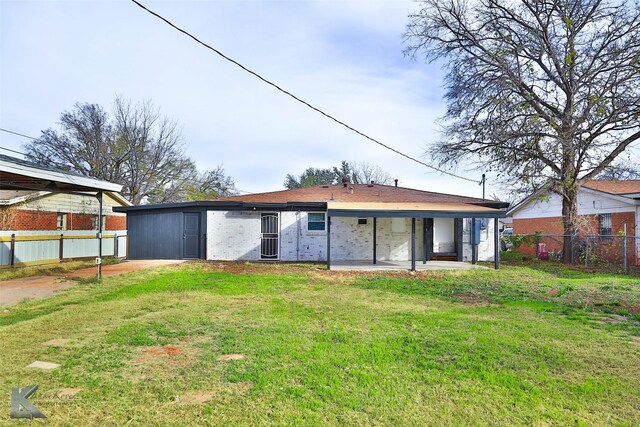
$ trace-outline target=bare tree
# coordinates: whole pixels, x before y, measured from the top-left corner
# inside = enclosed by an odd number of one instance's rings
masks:
[[[431,150],[432,156],[443,163],[456,163],[462,158],[473,158],[488,165],[504,178],[532,189],[544,186],[561,196],[565,234],[573,235],[578,232],[577,193],[580,185],[599,174],[633,142],[640,139],[640,12],[638,4],[630,1],[564,0],[545,2],[534,0],[505,1],[501,0],[422,0],[420,12],[410,15],[407,33],[408,53],[431,61],[444,60],[447,68],[446,84],[448,107],[444,123],[444,139]],[[570,253],[571,238],[565,238],[564,253]]]
[[[196,181],[206,181],[215,177],[216,172],[224,171],[219,168],[199,175],[194,163],[185,154],[180,131],[176,122],[161,115],[159,110],[149,101],[136,103],[117,97],[113,105],[113,113],[111,117],[98,104],[76,103],[73,111],[63,113],[60,121],[61,131],[46,129],[39,139],[26,145],[25,149],[30,159],[40,163],[54,166],[123,185],[122,194],[135,204],[151,201],[161,202],[186,200],[197,196],[189,195]],[[226,177],[229,181],[222,180],[219,184],[227,190],[232,180]],[[210,178],[207,173],[213,173]]]
[[[209,200],[224,196],[230,196],[238,193],[234,181],[231,177],[227,176],[223,167],[219,166],[211,170],[200,172],[194,166],[186,170],[183,176],[164,187],[159,188],[151,193],[147,201],[149,203],[163,203],[184,201]]]
[[[387,172],[383,170],[380,166],[365,162],[350,162],[352,173],[352,179],[353,183],[366,184],[373,182],[378,184],[389,185],[393,182],[392,176]]]
[[[124,159],[128,175],[123,192],[128,195],[134,204],[142,203],[143,199],[159,188],[163,188],[182,177],[189,170],[194,167],[193,163],[184,153],[184,148],[181,142],[181,134],[177,127],[177,123],[168,118],[161,116],[159,110],[148,101],[143,102],[135,105],[130,102],[117,97],[114,104],[115,130],[119,144],[129,149],[129,155]]]
[[[61,133],[50,128],[43,131],[40,139],[27,145],[26,149],[30,159],[42,164],[47,164],[112,181],[117,182],[121,180],[124,174],[122,160],[126,157],[126,153],[120,154],[115,146],[114,131],[107,114],[102,107],[96,104],[82,103],[76,103],[73,111],[62,113],[60,120]],[[117,158],[112,158],[115,153]]]

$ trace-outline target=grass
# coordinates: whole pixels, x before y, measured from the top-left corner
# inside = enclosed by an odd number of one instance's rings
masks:
[[[105,278],[102,284],[81,284],[50,299],[22,303],[0,317],[3,354],[0,366],[0,395],[9,396],[11,387],[37,383],[41,388],[30,400],[47,415],[50,425],[261,425],[639,425],[640,417],[639,319],[640,283],[639,278],[517,266],[501,270],[379,274],[345,274],[324,271],[316,265],[199,264],[142,271]],[[40,372],[24,368],[35,359],[59,363],[63,366],[54,372]],[[56,390],[76,387],[84,389],[72,399],[56,398]],[[8,423],[9,399],[0,403],[0,422]],[[43,345],[55,337],[71,340],[57,347]],[[243,354],[240,360],[219,361],[220,355]]]
[[[19,278],[38,276],[42,276],[61,275],[72,272],[79,269],[93,267],[95,266],[95,259],[85,261],[72,261],[55,264],[45,265],[30,267],[24,267],[12,269],[6,269],[0,270],[0,281],[9,280]],[[108,265],[120,263],[122,259],[110,257],[106,257],[102,259],[103,265]]]

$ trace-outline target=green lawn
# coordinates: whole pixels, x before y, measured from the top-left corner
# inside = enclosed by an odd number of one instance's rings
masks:
[[[556,268],[506,267],[501,270],[381,274],[344,274],[324,271],[316,265],[226,264],[201,263],[142,271],[105,279],[102,284],[83,283],[50,299],[23,303],[0,315],[0,397],[0,423],[22,425],[30,421],[9,421],[9,388],[36,383],[41,387],[30,400],[49,417],[48,425],[383,425],[640,425],[640,278],[630,276],[593,274]],[[25,368],[35,360],[61,363],[59,370],[44,372]],[[59,398],[55,394],[63,388],[82,388],[75,397]],[[244,355],[240,360],[219,360],[220,355]],[[54,347],[43,344],[52,339],[68,339]]]

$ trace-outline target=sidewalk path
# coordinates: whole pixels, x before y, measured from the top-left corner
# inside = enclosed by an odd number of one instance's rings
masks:
[[[73,271],[62,275],[40,276],[27,277],[8,280],[4,281],[0,281],[0,306],[10,306],[18,303],[25,299],[38,299],[45,298],[52,295],[57,291],[74,286],[77,282],[69,279],[73,277],[80,278],[88,278],[96,275],[97,267],[91,267]],[[103,276],[110,276],[153,267],[176,264],[183,262],[182,260],[132,260],[130,261],[124,261],[118,264],[104,265],[102,269]]]

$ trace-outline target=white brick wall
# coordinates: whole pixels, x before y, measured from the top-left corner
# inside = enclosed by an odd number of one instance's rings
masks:
[[[494,219],[491,218],[487,220],[488,224],[486,229],[480,231],[480,242],[478,246],[478,261],[494,261]],[[463,219],[463,261],[471,262],[472,249],[470,243],[470,219]]]
[[[260,255],[260,212],[218,211],[207,211],[207,258],[214,260],[258,260]]]
[[[207,219],[207,258],[214,260],[260,260],[260,212],[209,211]],[[308,231],[307,226],[308,212],[280,212],[280,261],[326,261],[326,231]],[[367,224],[359,225],[357,218],[344,218],[336,217],[332,219],[331,234],[331,260],[372,260],[373,232],[373,218],[367,218]],[[391,260],[405,261],[411,259],[411,218],[400,219],[404,224],[404,231],[392,231],[392,218],[377,218],[377,256],[380,261]],[[493,260],[493,220],[489,220],[488,228],[482,232],[479,248],[479,260]],[[448,250],[453,241],[453,235],[447,240],[446,233],[438,232],[444,227],[453,234],[452,219],[437,219],[434,223],[434,236],[441,250]],[[416,219],[416,247],[418,260],[423,258],[423,219]],[[471,260],[471,248],[469,244],[468,220],[464,220],[463,250],[465,260]]]

